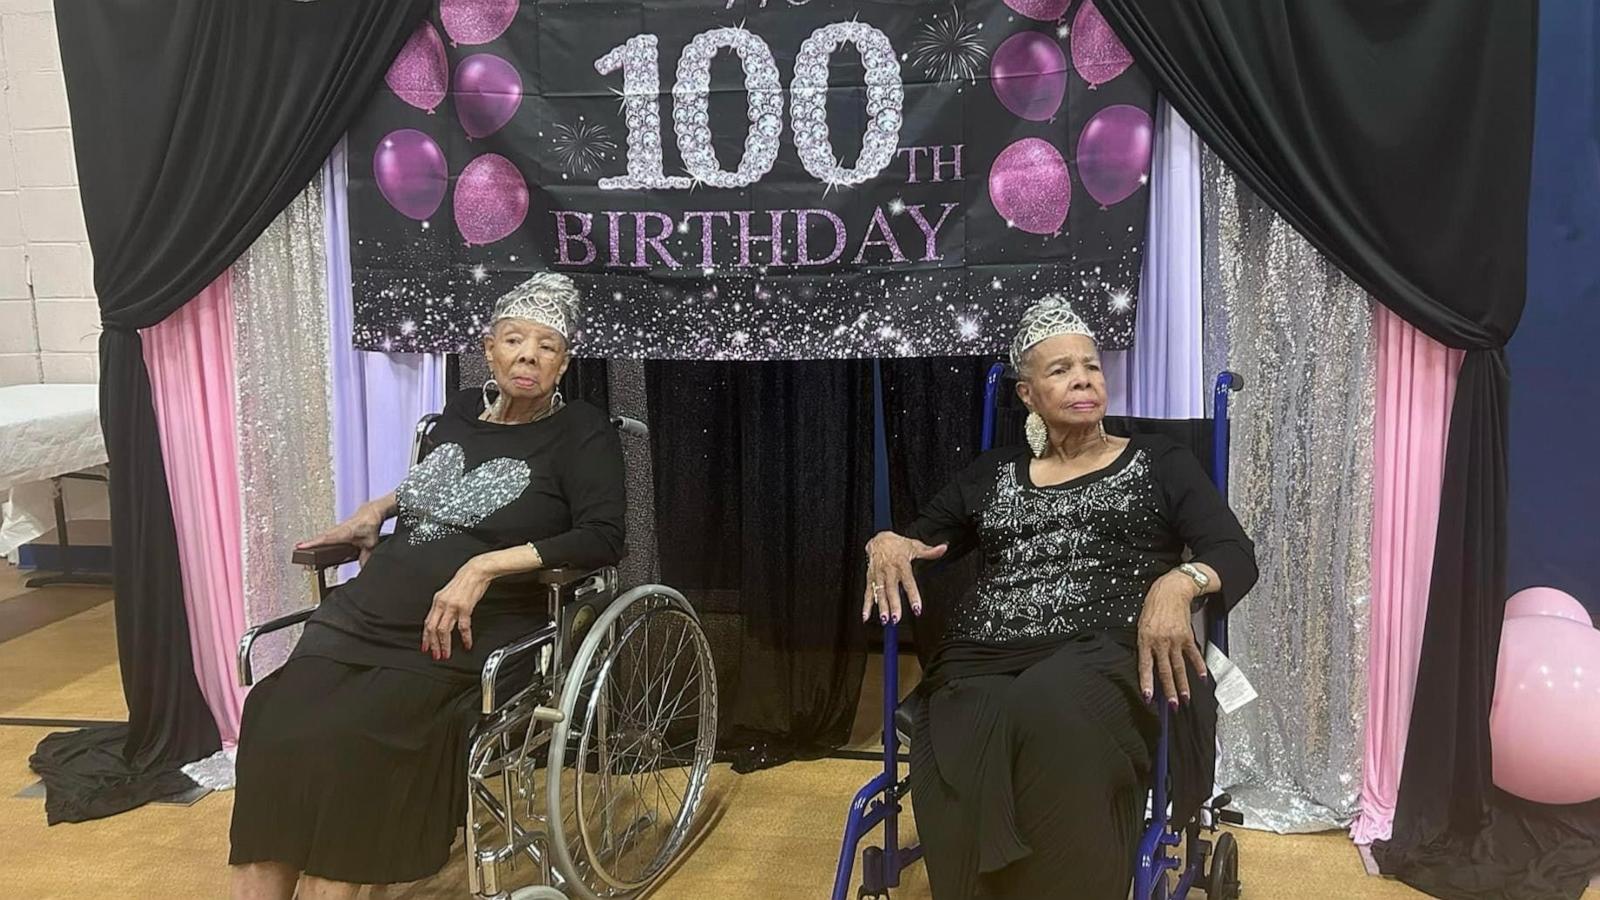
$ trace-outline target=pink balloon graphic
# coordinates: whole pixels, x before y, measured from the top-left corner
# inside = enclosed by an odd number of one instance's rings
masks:
[[[517,15],[520,0],[440,0],[440,17],[446,31],[455,42],[462,44],[482,44],[493,40],[505,32]]]
[[[1079,177],[1086,191],[1104,208],[1128,198],[1145,184],[1149,176],[1153,135],[1151,118],[1145,110],[1129,105],[1112,105],[1095,114],[1081,132],[1077,147],[1077,164]]]
[[[1087,0],[1075,15],[1071,30],[1071,50],[1074,66],[1081,77],[1093,87],[1111,81],[1132,65],[1133,58],[1091,0]]]
[[[431,114],[446,95],[448,87],[448,61],[442,40],[430,22],[423,22],[403,46],[385,76],[386,84],[406,103]]]
[[[1065,95],[1067,63],[1064,55],[1054,40],[1038,32],[1024,31],[1007,38],[996,50],[991,61],[991,84],[996,95],[1003,105],[1015,115],[1031,121],[1046,121],[1056,114]]]
[[[499,154],[483,154],[469,162],[457,179],[454,195],[454,215],[459,230],[469,246],[493,243],[513,233],[524,222],[529,206],[529,191],[523,176],[509,160]]]
[[[1040,21],[1054,21],[1060,19],[1070,4],[1070,0],[1005,0],[1007,6],[1023,16]]]
[[[1022,138],[1004,149],[997,157],[990,171],[988,187],[991,199],[996,209],[1011,225],[1033,234],[1048,235],[1057,233],[1065,222],[1070,205],[1071,183],[1066,164],[1058,150],[1040,138]]]
[[[374,174],[382,196],[401,214],[418,221],[426,220],[436,212],[444,197],[448,181],[446,160],[438,144],[427,135],[414,129],[401,129],[390,133],[381,140],[374,156]]]
[[[1541,586],[1528,588],[1514,594],[1506,603],[1505,619],[1536,615],[1560,617],[1587,626],[1592,624],[1591,616],[1582,603],[1567,593],[1554,588]]]
[[[1600,631],[1555,616],[1530,614],[1505,621],[1499,651],[1497,679],[1490,718],[1494,784],[1513,794],[1540,803],[1571,804],[1600,798]]]
[[[462,60],[455,70],[455,108],[464,131],[472,138],[483,138],[499,130],[515,115],[522,98],[522,85],[519,73],[508,61],[491,54],[474,54]]]

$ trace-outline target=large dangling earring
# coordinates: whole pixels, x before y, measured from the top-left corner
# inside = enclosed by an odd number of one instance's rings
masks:
[[[558,386],[553,392],[550,407],[550,411],[552,414],[564,406],[564,397]]]
[[[498,404],[500,394],[497,383],[493,378],[489,378],[484,384],[482,391],[482,397],[484,409],[492,418],[495,413],[495,409]],[[489,393],[492,387],[495,391],[496,395],[492,401]]]
[[[1042,458],[1048,450],[1049,444],[1048,429],[1042,417],[1036,412],[1030,412],[1025,423],[1025,438],[1034,458]]]

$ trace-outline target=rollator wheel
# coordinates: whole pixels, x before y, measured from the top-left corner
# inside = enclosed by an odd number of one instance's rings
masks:
[[[1236,900],[1240,897],[1241,887],[1237,844],[1231,834],[1223,832],[1216,838],[1206,890],[1208,900]]]
[[[609,606],[590,630],[566,674],[560,701],[566,719],[552,728],[547,775],[550,852],[565,891],[576,900],[597,900],[628,897],[647,886],[677,859],[689,839],[712,762],[716,733],[717,688],[710,647],[693,609],[678,592],[657,584],[633,589]]]

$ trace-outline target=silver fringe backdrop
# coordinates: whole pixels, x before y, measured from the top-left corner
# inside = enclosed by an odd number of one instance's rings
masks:
[[[1359,791],[1365,717],[1376,344],[1370,298],[1246,188],[1208,150],[1203,161],[1203,281],[1207,372],[1229,367],[1243,376],[1245,388],[1234,400],[1229,501],[1256,544],[1261,581],[1230,617],[1230,651],[1261,695],[1255,702],[1222,719],[1218,785],[1231,793],[1250,827],[1289,833],[1340,828],[1354,816]]]
[[[242,529],[243,581],[247,626],[304,606],[314,598],[308,574],[289,563],[293,543],[329,528],[335,520],[330,423],[330,354],[322,186],[320,174],[233,266],[232,287],[235,310],[236,395]],[[298,628],[264,638],[255,653],[257,673],[270,672],[283,663],[298,636]]]

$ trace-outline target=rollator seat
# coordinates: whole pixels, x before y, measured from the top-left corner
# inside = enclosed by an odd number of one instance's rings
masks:
[[[897,705],[894,715],[895,728],[901,744],[910,747],[916,717],[923,711],[927,701],[920,690],[914,690]]]

